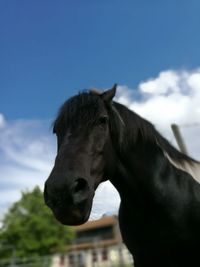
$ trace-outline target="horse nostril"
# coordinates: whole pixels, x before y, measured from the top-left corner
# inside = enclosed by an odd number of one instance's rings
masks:
[[[75,182],[74,187],[73,189],[74,193],[79,193],[79,192],[83,191],[88,188],[88,184],[86,180],[82,178],[78,178]]]
[[[56,194],[52,195],[51,192],[49,193],[45,185],[44,192],[44,199],[45,203],[48,207],[53,208],[57,206],[61,206],[63,203],[62,199],[62,195],[60,194]]]
[[[83,178],[77,178],[74,183],[73,192],[73,203],[77,208],[82,209],[84,208],[88,199],[89,187],[87,180],[86,180]]]

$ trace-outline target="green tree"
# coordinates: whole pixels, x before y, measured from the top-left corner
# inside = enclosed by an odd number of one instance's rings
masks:
[[[41,256],[51,254],[55,252],[61,252],[65,250],[67,246],[71,243],[74,237],[74,231],[69,227],[64,226],[57,222],[49,209],[45,206],[42,193],[38,186],[31,191],[26,191],[22,192],[21,199],[13,204],[3,219],[2,227],[0,229],[0,259],[11,258],[14,249],[16,257],[25,258],[31,256]]]

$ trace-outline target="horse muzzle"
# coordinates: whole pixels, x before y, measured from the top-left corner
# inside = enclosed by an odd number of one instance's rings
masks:
[[[90,214],[91,208],[92,205],[85,204],[85,205],[81,210],[79,207],[75,206],[68,207],[58,208],[53,209],[53,212],[56,219],[61,223],[65,225],[79,225],[85,223],[88,219]]]
[[[68,225],[77,225],[82,224],[88,220],[90,213],[94,194],[94,190],[90,189],[86,179],[82,178],[74,179],[74,183],[70,186],[66,184],[54,184],[48,179],[45,184],[44,195],[44,199],[46,204],[52,211],[56,219],[63,224]]]

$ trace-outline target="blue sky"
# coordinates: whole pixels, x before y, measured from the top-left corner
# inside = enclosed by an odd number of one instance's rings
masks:
[[[56,140],[52,135],[50,129],[51,122],[55,116],[60,105],[65,99],[83,89],[94,87],[105,89],[111,87],[116,81],[119,85],[116,99],[154,123],[167,138],[175,145],[175,141],[170,129],[170,124],[175,122],[180,125],[186,144],[191,155],[200,160],[200,54],[199,50],[200,44],[200,0],[179,0],[173,1],[151,0],[61,0],[57,1],[47,0],[0,0],[0,219],[11,203],[20,198],[20,191],[38,184],[42,187],[52,167],[56,151]],[[96,193],[93,215],[99,215],[108,211],[116,211],[119,203],[119,198],[116,192],[109,183],[104,183]]]
[[[125,1],[115,0],[75,0],[46,1],[42,0],[27,1],[1,0],[0,5],[0,88],[1,95],[0,100],[0,110],[7,119],[28,118],[51,118],[55,115],[57,107],[69,96],[80,90],[94,86],[102,88],[110,87],[114,83],[125,84],[134,89],[140,81],[156,75],[162,70],[182,68],[192,69],[199,66],[200,56],[199,50],[200,44],[199,26],[200,22],[200,2],[196,0],[187,1],[129,0]]]

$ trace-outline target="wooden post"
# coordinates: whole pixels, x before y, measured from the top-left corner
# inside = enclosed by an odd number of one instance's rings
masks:
[[[177,143],[180,150],[180,151],[186,155],[188,155],[188,152],[182,136],[179,128],[177,124],[173,124],[172,123],[171,128],[175,137]]]

